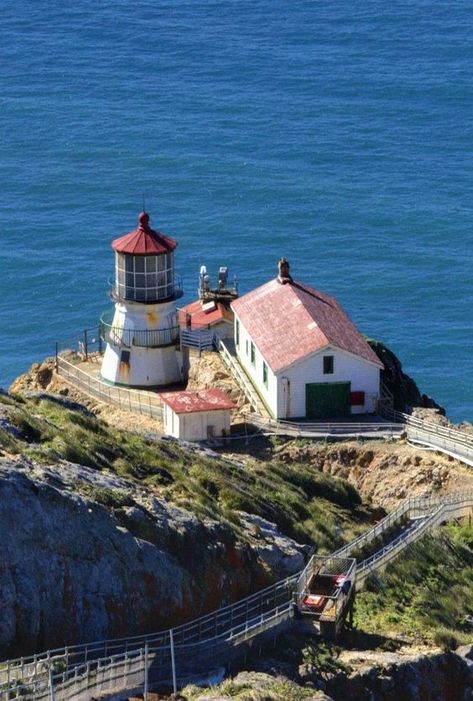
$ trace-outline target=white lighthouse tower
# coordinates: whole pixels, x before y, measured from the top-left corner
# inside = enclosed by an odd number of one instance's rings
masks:
[[[101,323],[102,334],[107,343],[101,369],[102,378],[110,383],[134,387],[149,387],[167,385],[181,380],[177,351],[179,340],[179,327],[177,318],[176,303],[182,292],[174,271],[174,251],[177,245],[175,240],[150,228],[148,213],[142,212],[139,216],[137,229],[113,241],[112,246],[115,252],[115,281],[111,296],[116,301],[113,319],[102,318]]]

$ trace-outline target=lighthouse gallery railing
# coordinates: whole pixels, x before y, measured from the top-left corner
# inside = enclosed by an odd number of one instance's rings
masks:
[[[102,317],[100,323],[99,332],[101,337],[105,342],[116,346],[128,348],[133,346],[137,347],[152,348],[156,348],[177,345],[179,342],[179,334],[180,330],[178,325],[159,330],[138,329],[120,328],[109,323]]]

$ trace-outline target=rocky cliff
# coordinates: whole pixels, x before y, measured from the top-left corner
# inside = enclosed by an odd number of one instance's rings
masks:
[[[441,414],[445,415],[445,409],[439,406],[433,399],[426,395],[421,393],[415,381],[403,371],[401,362],[397,356],[386,346],[382,342],[373,340],[368,340],[369,344],[383,363],[385,368],[381,371],[381,381],[392,395],[394,403],[394,410],[405,412],[410,412],[413,407],[433,408],[438,410]]]
[[[29,460],[3,457],[0,462],[0,606],[2,621],[0,628],[0,656],[10,656],[82,641],[121,636],[164,628],[247,594],[270,580],[299,570],[303,565],[306,548],[281,535],[272,523],[242,513],[238,533],[227,524],[207,518],[198,518],[190,512],[166,503],[138,485],[111,474],[102,474],[93,469],[66,462],[44,467]],[[258,528],[258,538],[254,539],[255,524]]]
[[[321,701],[465,701],[473,697],[473,649],[469,645],[456,653],[425,650],[417,653],[368,651],[348,653],[332,659],[331,665],[328,658],[304,662],[298,667],[277,659],[264,659],[255,665],[262,671],[244,671],[213,689],[202,689],[190,686],[183,690],[182,697],[189,701],[230,701],[234,699],[250,699],[254,701],[286,701],[290,700]]]

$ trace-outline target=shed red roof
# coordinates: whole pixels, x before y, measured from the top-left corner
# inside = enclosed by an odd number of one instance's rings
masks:
[[[175,413],[179,414],[228,409],[233,409],[237,406],[224,391],[214,388],[212,389],[188,390],[184,391],[161,393],[160,397],[164,403],[168,405]]]
[[[177,247],[177,242],[173,239],[165,235],[150,228],[149,223],[149,216],[145,211],[139,214],[138,222],[139,224],[137,229],[123,236],[116,239],[112,242],[112,247],[116,252],[134,255],[156,255],[172,251]]]
[[[187,314],[189,314],[191,319],[191,324],[190,328],[194,330],[205,328],[215,325],[225,319],[233,321],[233,312],[225,307],[224,303],[216,302],[213,304],[213,308],[207,311],[203,308],[206,303],[201,300],[197,300],[183,307],[179,311],[179,323],[182,328],[187,328]]]
[[[231,306],[239,318],[268,365],[275,374],[314,353],[330,345],[358,356],[383,368],[382,363],[335,299],[306,285],[297,282],[282,284],[275,279],[234,301]]]

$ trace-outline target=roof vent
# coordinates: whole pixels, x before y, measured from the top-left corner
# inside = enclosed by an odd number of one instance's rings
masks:
[[[278,263],[278,275],[277,279],[280,284],[285,284],[294,282],[289,272],[290,266],[288,260],[283,256]]]

